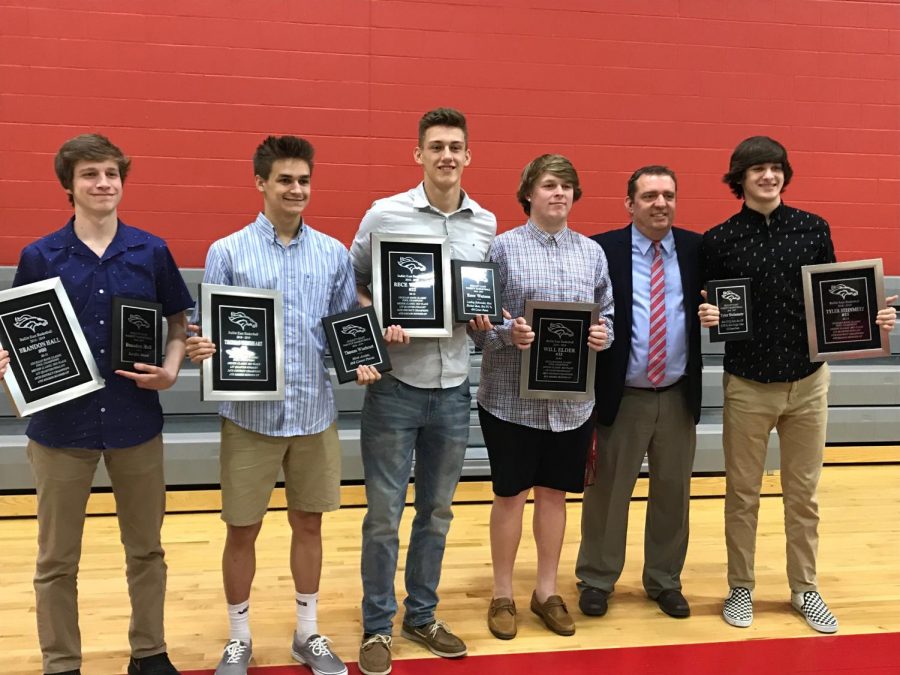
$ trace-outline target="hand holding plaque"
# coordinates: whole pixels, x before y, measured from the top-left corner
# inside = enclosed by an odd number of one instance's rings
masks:
[[[751,281],[748,277],[723,280],[712,280],[707,283],[708,302],[719,309],[719,317],[718,326],[710,326],[710,342],[716,342],[752,339],[752,322]]]
[[[594,399],[594,384],[596,351],[588,346],[588,336],[592,325],[598,323],[600,306],[594,303],[548,302],[527,300],[525,306],[525,325],[533,328],[534,339],[521,358],[519,397],[526,398],[589,401]]]
[[[891,355],[889,341],[877,322],[880,308],[886,307],[884,285],[883,264],[879,258],[849,262],[802,266],[801,270],[803,285],[810,359],[815,361],[856,359]]]
[[[41,281],[0,292],[0,346],[9,353],[9,366],[3,382],[17,415],[25,416],[71,400],[101,388],[105,385],[59,276]]]
[[[283,300],[281,291],[208,284],[201,284],[201,311],[203,329],[215,347],[211,356],[202,362],[203,389],[202,396],[204,400],[218,401],[283,400],[285,384],[284,373],[284,341]]]
[[[370,306],[330,316],[322,319],[337,378],[340,383],[346,383],[357,379],[356,370],[362,366],[373,366],[379,373],[391,370],[390,360],[378,321],[374,309]]]

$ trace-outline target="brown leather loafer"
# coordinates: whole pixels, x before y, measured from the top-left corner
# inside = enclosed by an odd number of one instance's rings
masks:
[[[506,640],[513,639],[517,634],[516,611],[515,603],[511,598],[492,598],[488,611],[487,617],[488,627],[491,633],[499,639]]]
[[[559,595],[549,596],[544,603],[540,603],[537,598],[536,592],[533,592],[530,607],[531,611],[540,617],[548,628],[559,635],[568,636],[574,635],[575,631],[575,625],[574,621],[568,612],[565,603]]]

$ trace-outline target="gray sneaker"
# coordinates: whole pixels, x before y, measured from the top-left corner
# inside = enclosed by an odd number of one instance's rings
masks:
[[[304,642],[300,641],[298,635],[294,633],[292,648],[292,655],[295,660],[310,667],[314,675],[346,675],[348,671],[344,663],[330,650],[328,637],[313,634]]]
[[[252,643],[236,639],[232,639],[225,646],[222,657],[215,671],[215,675],[247,675],[248,668],[252,653]]]

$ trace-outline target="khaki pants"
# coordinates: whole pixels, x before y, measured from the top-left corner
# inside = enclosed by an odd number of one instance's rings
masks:
[[[49,448],[29,440],[27,450],[37,490],[38,508],[38,556],[34,580],[38,632],[45,673],[56,673],[81,668],[81,641],[78,623],[77,580],[86,507],[94,474],[102,456],[112,483],[121,537],[126,556],[126,573],[132,610],[129,638],[132,656],[142,658],[166,651],[163,628],[163,611],[166,583],[166,566],[159,536],[165,507],[165,486],[163,472],[163,449],[161,435],[131,448],[107,450]]]
[[[726,476],[725,523],[729,587],[755,587],[754,564],[760,493],[769,433],[774,427],[779,435],[781,466],[780,474],[784,508],[788,582],[793,593],[816,590],[816,559],[818,544],[817,528],[819,520],[816,492],[822,465],[827,419],[827,395],[830,378],[829,368],[825,363],[818,371],[800,381],[780,383],[761,383],[724,373],[725,398],[723,428]]]
[[[596,481],[585,489],[582,510],[582,538],[575,570],[580,590],[590,587],[612,592],[624,566],[628,517],[633,490],[646,453],[649,465],[649,493],[644,532],[644,565],[642,582],[649,597],[656,598],[663,590],[681,590],[680,576],[687,552],[689,531],[690,483],[696,444],[696,427],[686,394],[686,383],[682,382],[661,393],[626,387],[613,426],[598,426]]]

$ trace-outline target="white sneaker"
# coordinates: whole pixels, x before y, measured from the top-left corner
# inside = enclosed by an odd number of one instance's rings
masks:
[[[731,625],[737,627],[748,627],[752,624],[753,616],[752,591],[744,587],[732,587],[724,602],[722,614],[725,621]]]
[[[791,605],[803,616],[810,627],[819,632],[828,634],[838,632],[838,621],[830,611],[819,593],[814,590],[801,593],[791,593]]]

